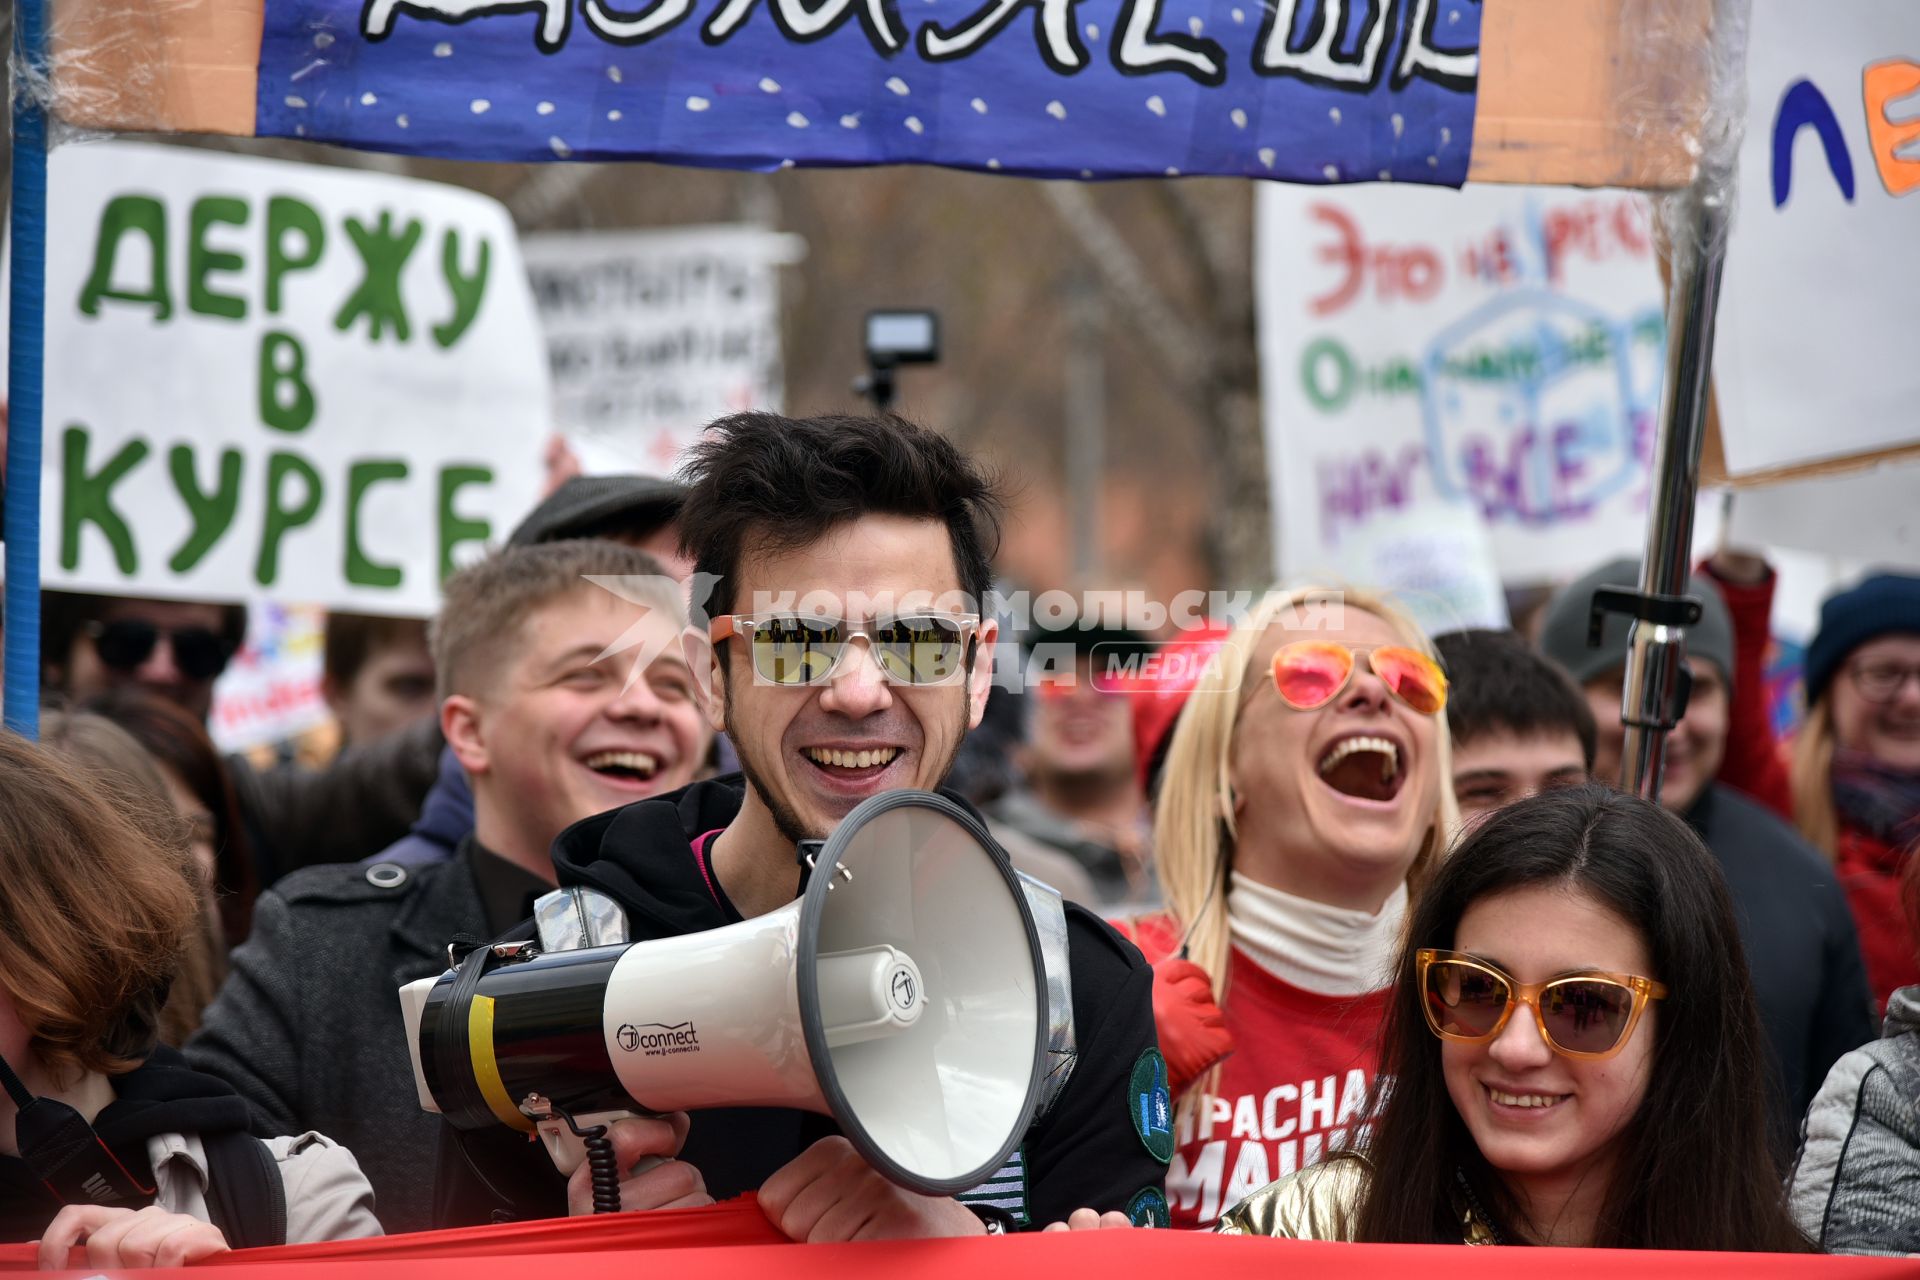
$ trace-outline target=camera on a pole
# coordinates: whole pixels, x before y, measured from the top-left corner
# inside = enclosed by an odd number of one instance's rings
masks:
[[[940,359],[938,314],[930,310],[876,310],[868,313],[865,319],[864,349],[869,372],[855,379],[853,386],[856,393],[870,398],[877,410],[884,412],[891,407],[895,394],[895,370],[902,364],[935,364]]]

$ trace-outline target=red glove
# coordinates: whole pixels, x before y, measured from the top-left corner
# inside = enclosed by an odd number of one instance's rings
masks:
[[[1233,1052],[1235,1045],[1223,1014],[1213,999],[1209,977],[1204,968],[1188,960],[1168,956],[1153,965],[1153,1009],[1160,1047],[1167,1063],[1170,1093],[1177,1099],[1197,1079]]]

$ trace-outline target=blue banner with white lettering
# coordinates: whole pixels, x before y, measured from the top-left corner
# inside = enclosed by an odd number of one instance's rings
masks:
[[[1044,177],[1238,175],[1306,182],[1408,181],[1459,186],[1468,175],[1478,62],[1480,0],[269,0],[260,58],[257,133],[389,151],[503,161],[627,159],[746,169],[922,163]]]

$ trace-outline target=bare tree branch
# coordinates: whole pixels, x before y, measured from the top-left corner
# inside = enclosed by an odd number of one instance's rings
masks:
[[[531,167],[525,180],[504,200],[517,225],[524,230],[537,230],[548,226],[560,211],[579,205],[588,190],[604,172],[605,166],[594,164],[552,163]]]
[[[1197,403],[1202,397],[1205,345],[1148,276],[1142,261],[1103,212],[1097,207],[1084,185],[1070,181],[1042,182],[1041,190],[1115,297],[1127,322],[1134,326],[1169,382],[1182,396]]]
[[[1179,259],[1195,286],[1199,310],[1178,310],[1147,275],[1144,263],[1080,184],[1044,183],[1045,194],[1101,275],[1126,319],[1139,331],[1161,372],[1195,410],[1207,438],[1216,498],[1205,540],[1216,572],[1233,585],[1264,586],[1272,571],[1268,478],[1259,410],[1251,274],[1251,229],[1239,215],[1244,206],[1236,202],[1225,210],[1201,203],[1185,183],[1154,183],[1150,198],[1171,227],[1176,242],[1189,248]]]

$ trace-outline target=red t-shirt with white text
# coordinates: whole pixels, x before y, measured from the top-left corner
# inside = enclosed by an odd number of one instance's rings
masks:
[[[1343,1147],[1364,1142],[1368,1097],[1378,1070],[1376,1036],[1386,1012],[1387,989],[1351,996],[1328,996],[1306,991],[1272,975],[1236,948],[1230,952],[1230,980],[1223,1012],[1237,1049],[1223,1062],[1216,1090],[1197,1111],[1181,1106],[1165,1189],[1175,1228],[1205,1228],[1246,1195]],[[1149,961],[1159,959],[1177,944],[1178,935],[1163,917],[1137,922],[1132,930]]]

